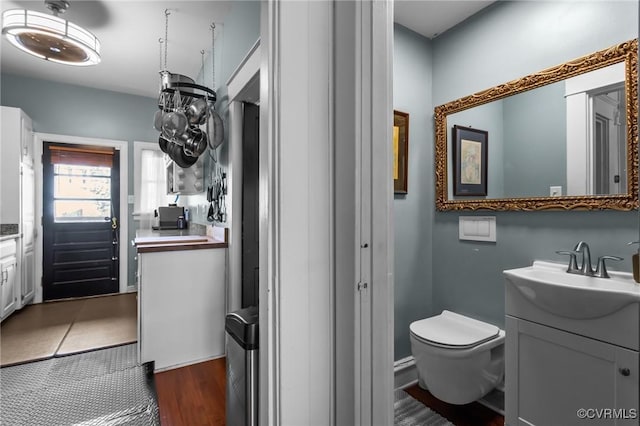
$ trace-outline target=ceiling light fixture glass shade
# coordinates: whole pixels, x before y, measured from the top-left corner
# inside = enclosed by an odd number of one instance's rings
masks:
[[[53,62],[77,66],[86,66],[98,64],[100,60],[100,43],[95,35],[81,27],[57,16],[37,12],[23,9],[13,9],[3,12],[2,34],[16,47],[34,56]]]

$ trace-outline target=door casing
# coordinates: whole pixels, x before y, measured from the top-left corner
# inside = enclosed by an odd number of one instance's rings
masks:
[[[34,136],[35,140],[35,162],[34,167],[35,171],[36,201],[35,205],[36,229],[36,235],[43,235],[42,221],[43,211],[43,169],[42,158],[44,141],[71,144],[111,147],[120,151],[120,209],[119,213],[120,223],[120,237],[119,256],[120,260],[119,271],[120,280],[119,293],[127,292],[128,282],[128,261],[129,237],[128,233],[129,225],[128,202],[128,147],[129,143],[125,141],[72,136],[36,132]],[[42,279],[43,273],[42,269],[43,239],[37,238],[35,258],[36,268],[35,274],[36,280],[36,291],[34,303],[41,303],[43,299]]]

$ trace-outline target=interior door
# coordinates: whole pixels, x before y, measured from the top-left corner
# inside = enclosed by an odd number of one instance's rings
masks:
[[[259,230],[258,226],[259,194],[258,184],[259,162],[259,106],[245,102],[244,107],[243,128],[242,180],[243,184],[242,197],[242,307],[257,306],[259,298],[258,294],[259,288]]]
[[[43,151],[43,299],[47,300],[115,293],[119,292],[119,231],[117,215],[119,211],[119,152],[111,148],[45,143]]]

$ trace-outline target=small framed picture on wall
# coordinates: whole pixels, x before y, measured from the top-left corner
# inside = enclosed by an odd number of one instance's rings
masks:
[[[487,163],[488,131],[455,125],[453,127],[453,153],[454,175],[454,196],[487,196]]]
[[[409,129],[409,114],[407,113],[394,110],[393,142],[393,167],[394,193],[405,194],[408,192],[408,151]]]

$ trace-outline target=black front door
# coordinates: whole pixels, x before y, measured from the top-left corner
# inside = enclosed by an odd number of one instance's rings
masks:
[[[119,151],[110,148],[48,143],[44,143],[43,155],[43,299],[47,300],[115,293],[119,291],[119,218]]]
[[[243,128],[242,193],[242,307],[254,306],[258,305],[259,249],[259,230],[258,226],[259,196],[258,184],[259,172],[259,107],[253,104],[245,103],[244,108]]]

